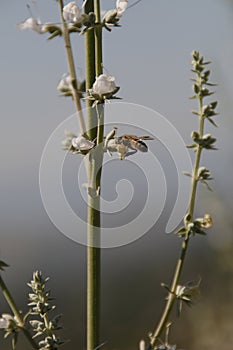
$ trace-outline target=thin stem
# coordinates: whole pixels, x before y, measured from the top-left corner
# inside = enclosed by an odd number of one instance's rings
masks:
[[[100,5],[99,0],[94,0],[94,9],[97,23],[99,23],[100,24],[95,27],[95,48],[96,58],[95,56],[96,64],[95,63],[96,71],[96,76],[98,76],[102,74],[103,70],[103,66],[102,47],[102,27],[100,23],[101,21],[100,9]]]
[[[85,51],[86,73],[86,88],[87,90],[91,88],[95,80],[95,44],[94,29],[90,28],[85,34]],[[86,100],[87,114],[88,128],[87,133],[90,139],[93,140],[97,137],[97,115],[95,109],[92,108],[92,101],[88,99]],[[85,6],[85,13],[88,14],[91,12],[94,12],[94,5],[93,0],[89,0]]]
[[[36,343],[33,339],[32,336],[27,328],[25,328],[24,321],[20,313],[19,309],[18,309],[14,300],[10,292],[2,278],[0,274],[0,287],[2,291],[4,297],[7,302],[13,313],[16,318],[18,325],[19,323],[20,328],[29,342],[33,348],[34,349],[39,349],[38,345]]]
[[[96,17],[96,21],[100,24],[95,27],[95,68],[96,76],[102,75],[103,71],[103,54],[102,31],[102,27],[100,23],[101,21],[100,1],[98,0],[94,0],[94,9]],[[104,129],[104,103],[102,103],[97,105],[96,109],[97,109],[98,124],[97,139],[97,143],[99,150],[99,165],[97,171],[97,180],[96,178],[97,184],[97,188],[100,186],[102,170],[103,152]]]
[[[193,174],[192,181],[192,187],[191,191],[189,209],[189,213],[192,219],[193,214],[194,210],[195,200],[196,196],[196,192],[198,180],[197,178],[200,161],[202,149],[203,148],[199,146],[201,145],[198,145],[195,161]],[[199,134],[201,138],[203,136],[204,128],[203,105],[203,99],[201,96],[199,99],[199,108],[200,112],[199,123]]]
[[[72,93],[76,108],[78,116],[80,127],[81,134],[85,134],[86,132],[86,128],[84,119],[82,109],[81,103],[77,87],[77,80],[75,68],[73,55],[70,38],[66,22],[64,19],[63,14],[63,0],[59,0],[60,15],[61,19],[63,36],[64,40],[68,66],[71,79],[72,89]]]
[[[152,348],[154,347],[157,340],[160,336],[166,325],[172,309],[175,301],[176,300],[175,293],[180,277],[182,270],[183,265],[188,246],[189,238],[190,237],[188,237],[184,239],[182,243],[182,247],[179,259],[178,259],[170,289],[172,291],[168,293],[167,300],[164,309],[158,324],[152,335],[150,339],[152,341],[150,341]]]
[[[179,282],[184,262],[188,247],[190,236],[186,236],[183,240],[180,255],[178,260],[176,266],[171,284],[170,291],[167,297],[167,301],[157,326],[154,331],[150,339],[151,347],[153,348],[164,329],[166,325],[174,304],[176,297],[175,293]],[[188,213],[190,216],[190,223],[193,217],[197,190],[198,176],[198,172],[200,164],[202,149],[201,145],[197,145],[197,149],[196,154],[192,179],[190,198],[189,205]],[[199,110],[200,114],[199,121],[199,134],[201,138],[203,136],[204,126],[203,105],[203,98],[199,95]]]

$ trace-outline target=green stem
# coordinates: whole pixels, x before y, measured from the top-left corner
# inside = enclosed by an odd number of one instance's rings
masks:
[[[71,79],[72,89],[73,100],[74,100],[78,116],[80,127],[81,134],[85,134],[86,132],[85,122],[84,120],[81,103],[78,90],[77,87],[77,80],[72,49],[71,44],[70,37],[67,26],[66,22],[63,17],[63,0],[59,0],[60,15],[61,19],[63,36],[64,40],[68,66]]]
[[[102,74],[103,70],[103,64],[102,45],[102,27],[100,23],[101,21],[100,8],[100,4],[99,0],[94,0],[94,9],[96,17],[96,22],[100,24],[95,27],[95,49],[96,57],[95,55],[96,65],[95,63],[96,71],[96,76],[98,76]]]
[[[86,31],[85,36],[85,51],[86,73],[86,88],[87,90],[91,88],[95,80],[95,41],[94,32],[93,28]],[[93,101],[86,99],[87,114],[88,128],[87,133],[90,139],[93,140],[97,137],[97,115],[95,109],[92,108]],[[94,5],[93,0],[89,0],[85,6],[85,13],[88,14],[91,12],[94,12]]]
[[[173,277],[171,284],[170,291],[167,297],[167,301],[157,326],[154,331],[150,339],[152,349],[155,346],[158,339],[166,326],[169,317],[173,307],[175,300],[176,302],[176,297],[175,293],[179,282],[184,262],[188,247],[190,236],[188,236],[183,239],[180,255],[176,265],[175,271]],[[197,149],[196,154],[192,179],[190,198],[189,205],[188,213],[190,216],[190,223],[193,217],[196,197],[197,190],[198,176],[198,172],[200,164],[202,149],[201,145],[197,145]],[[199,134],[201,138],[203,135],[204,128],[203,105],[203,98],[199,96],[199,109],[200,113],[199,122]]]
[[[94,9],[96,17],[96,22],[100,24],[95,27],[95,71],[97,77],[103,73],[103,54],[102,31],[101,20],[100,1],[98,0],[94,0]],[[96,109],[97,109],[98,126],[97,135],[97,142],[99,155],[98,156],[99,160],[98,165],[96,183],[97,188],[100,186],[102,170],[103,154],[104,129],[104,103],[102,103],[97,105]]]
[[[200,165],[200,161],[202,149],[203,148],[199,146],[201,145],[198,145],[196,155],[193,174],[192,181],[192,183],[189,207],[190,220],[192,220],[192,218],[194,210],[196,196],[198,179],[197,180],[199,165]],[[200,96],[199,101],[199,108],[200,112],[199,123],[199,134],[201,138],[203,136],[204,128],[204,119],[202,111],[203,109],[203,100]]]
[[[101,249],[99,248],[100,244],[101,225],[100,210],[100,196],[98,195],[93,197],[88,194],[87,237],[88,241],[87,254],[87,350],[94,350],[100,343],[100,306],[101,276]],[[100,127],[100,121],[103,125],[103,112],[100,119],[96,111],[92,106],[92,101],[87,100],[88,130],[88,134],[91,140],[97,138],[97,147],[89,155],[88,169],[89,185],[92,188],[98,190],[101,180],[101,173],[102,161],[101,150],[98,146],[101,142],[101,135],[103,135],[103,128]],[[102,67],[102,44],[100,45],[99,41],[93,29],[89,29],[85,34],[86,60],[86,81],[87,89],[91,88],[95,80],[95,76],[99,75],[96,67],[100,65],[95,62],[101,61],[101,67]],[[87,14],[94,11],[94,0],[89,0],[85,7],[85,11]],[[99,48],[97,51],[97,44]],[[100,52],[101,54],[101,60],[100,59]]]
[[[16,318],[17,322],[18,323],[20,328],[29,342],[33,348],[34,349],[39,349],[38,345],[36,343],[33,339],[32,336],[27,328],[25,328],[24,321],[20,313],[19,309],[18,309],[12,296],[0,274],[0,287],[2,291],[4,297],[7,302],[13,313]]]

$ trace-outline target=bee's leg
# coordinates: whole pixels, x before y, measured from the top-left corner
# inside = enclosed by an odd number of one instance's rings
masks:
[[[124,156],[127,157],[133,155],[138,152],[136,151],[138,150],[133,150],[129,152]]]

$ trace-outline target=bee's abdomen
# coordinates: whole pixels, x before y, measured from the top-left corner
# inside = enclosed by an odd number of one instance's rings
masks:
[[[142,152],[146,152],[148,151],[148,147],[147,146],[143,141],[139,140],[135,141],[134,140],[133,146],[132,144],[133,148],[136,148],[134,149],[138,150]]]

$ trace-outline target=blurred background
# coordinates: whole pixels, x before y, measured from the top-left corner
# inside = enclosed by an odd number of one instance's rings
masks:
[[[233,339],[233,241],[232,230],[233,188],[232,184],[233,80],[232,60],[233,54],[233,2],[229,0],[176,0],[144,0],[125,12],[121,22],[122,28],[114,28],[112,33],[104,32],[104,67],[116,78],[117,84],[121,86],[120,95],[125,101],[142,105],[156,110],[168,119],[180,133],[186,144],[190,144],[190,133],[197,128],[197,120],[190,112],[196,104],[188,99],[192,92],[190,78],[190,54],[193,49],[199,50],[211,62],[212,81],[218,83],[216,98],[219,102],[219,115],[216,119],[219,129],[207,124],[208,130],[217,137],[218,151],[205,154],[202,162],[212,173],[215,180],[211,182],[213,193],[201,187],[198,193],[197,216],[209,211],[215,224],[206,237],[199,236],[192,240],[181,282],[201,280],[201,296],[193,308],[184,307],[181,317],[176,319],[170,333],[170,344],[176,344],[179,349],[225,350],[232,349]],[[62,40],[58,38],[47,42],[46,37],[30,31],[18,32],[16,25],[29,16],[25,1],[0,0],[1,64],[1,105],[1,161],[0,258],[10,265],[3,276],[21,310],[26,313],[28,288],[26,284],[30,279],[34,270],[42,270],[45,276],[50,276],[49,285],[56,300],[57,313],[63,313],[63,325],[62,338],[69,341],[63,349],[85,349],[86,299],[86,248],[68,239],[56,229],[47,215],[41,200],[38,175],[42,151],[51,133],[61,122],[75,111],[71,99],[59,97],[56,87],[63,73],[67,72],[65,55]],[[152,142],[148,145],[156,152],[166,175],[168,191],[166,205],[156,225],[140,239],[126,246],[104,250],[102,254],[102,312],[101,339],[108,342],[104,349],[136,349],[141,338],[146,339],[148,332],[153,330],[162,310],[165,292],[160,286],[161,281],[169,284],[180,248],[181,239],[164,233],[177,193],[177,175],[175,166],[162,145]],[[109,189],[110,197],[114,197],[114,182],[123,177],[132,180],[136,188],[146,186],[139,176],[133,178],[134,170],[128,163],[115,160],[113,178],[109,167],[104,174],[105,187]],[[79,205],[80,199],[73,190],[78,160],[71,156],[66,161],[64,185],[71,205],[85,216],[85,210]],[[42,22],[59,22],[57,3],[52,0],[38,0],[37,5]],[[130,208],[130,214],[126,212],[122,217],[108,215],[105,219],[105,225],[114,225],[128,217],[137,215],[145,200],[135,189],[135,199]],[[78,71],[84,79],[83,36],[72,36]],[[0,314],[10,311],[0,293]],[[114,8],[115,1],[102,0],[102,9]],[[21,336],[19,340],[18,350],[31,349]],[[3,341],[1,333],[0,348],[6,350],[11,348],[9,340]],[[32,5],[33,13],[37,17],[36,9]]]

